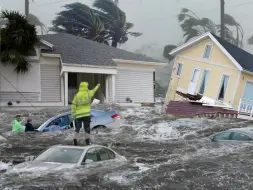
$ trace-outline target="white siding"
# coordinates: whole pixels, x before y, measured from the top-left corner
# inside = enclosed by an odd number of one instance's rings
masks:
[[[8,102],[10,101],[14,103],[18,101],[21,103],[28,102],[28,101],[31,102],[37,102],[39,101],[40,93],[38,92],[20,92],[22,93],[16,92],[0,92],[0,102]]]
[[[110,75],[108,75],[108,100],[111,104],[113,100],[112,95],[113,95],[112,90],[113,89],[112,86],[112,76]]]
[[[44,102],[60,102],[61,100],[61,92],[60,73],[60,67],[59,65],[41,64],[41,101]]]
[[[126,102],[126,97],[130,97],[134,104],[134,102],[138,103],[145,102],[154,102],[154,98],[153,77],[153,72],[151,71],[132,70],[122,69],[118,69],[118,72],[116,76],[116,95],[115,93],[116,98],[116,102],[122,103]]]
[[[24,73],[17,74],[14,67],[12,65],[4,66],[0,61],[0,72],[5,76],[0,75],[0,92],[17,92],[17,90],[21,92],[40,92],[40,74],[39,76],[40,71],[40,67],[39,63],[30,63],[31,65],[28,72]]]

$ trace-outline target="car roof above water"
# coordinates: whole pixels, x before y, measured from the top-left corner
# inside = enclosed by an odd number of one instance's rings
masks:
[[[253,137],[253,127],[247,127],[243,128],[232,128],[227,131],[238,132],[245,133],[246,134]]]
[[[51,118],[56,118],[70,114],[71,114],[71,111],[66,111],[66,112],[59,114]],[[102,110],[97,110],[91,109],[91,112],[105,112]]]

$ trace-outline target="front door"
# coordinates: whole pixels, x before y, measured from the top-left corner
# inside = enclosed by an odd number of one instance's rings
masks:
[[[195,94],[197,87],[199,77],[200,71],[198,68],[194,68],[193,71],[191,79],[189,85],[188,89],[188,93],[192,95],[196,95]]]

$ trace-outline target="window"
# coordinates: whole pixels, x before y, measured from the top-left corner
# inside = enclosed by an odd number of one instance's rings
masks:
[[[224,100],[227,87],[228,86],[229,76],[225,75],[224,74],[222,78],[220,90],[218,96],[218,100]]]
[[[99,148],[98,151],[101,161],[112,159],[116,158],[115,157],[115,154],[111,151],[107,149],[103,148]]]
[[[209,77],[209,71],[205,70],[204,69],[203,77],[200,88],[199,92],[200,94],[204,94],[206,86],[207,86],[207,84]]]
[[[222,140],[229,140],[229,135],[230,137],[231,132],[223,132],[221,133],[220,133],[215,136],[214,136],[213,140],[217,141]]]
[[[210,45],[206,45],[203,57],[205,59],[209,59],[210,57],[212,46]]]
[[[195,68],[194,69],[193,74],[191,80],[191,82],[196,83],[198,79],[200,70]]]
[[[83,149],[71,148],[58,147],[54,147],[49,149],[36,158],[35,160],[45,162],[49,162],[66,163],[78,163],[79,159],[80,161],[81,156],[83,153]]]
[[[251,140],[253,139],[248,136],[241,133],[233,132],[233,134],[231,140],[242,141],[253,141]]]
[[[177,66],[177,71],[176,75],[179,76],[181,75],[183,65],[180,63],[178,63]]]
[[[64,127],[70,124],[70,121],[68,115],[65,115],[67,116],[63,116],[55,119],[46,127],[48,127],[54,124],[55,125],[59,125],[60,127]]]
[[[87,151],[85,159],[92,160],[93,162],[97,162],[100,161],[98,158],[96,149],[94,148],[92,148]]]

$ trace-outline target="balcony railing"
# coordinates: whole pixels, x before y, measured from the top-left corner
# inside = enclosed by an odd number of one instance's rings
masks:
[[[252,117],[253,115],[253,100],[245,99],[240,99],[240,100],[238,108],[238,112],[240,115],[244,115]]]

